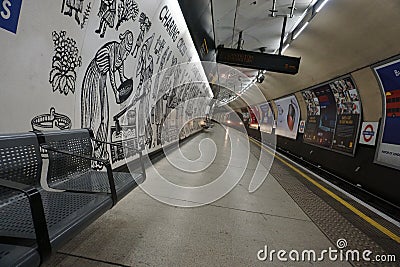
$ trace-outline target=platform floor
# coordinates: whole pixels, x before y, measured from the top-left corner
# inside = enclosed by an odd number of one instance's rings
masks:
[[[183,208],[165,204],[148,195],[139,188],[135,189],[112,209],[72,240],[54,255],[44,266],[270,266],[308,266],[312,265],[327,266],[367,266],[365,262],[330,261],[326,255],[324,262],[292,261],[283,262],[278,260],[275,253],[273,261],[258,261],[257,252],[267,246],[269,250],[298,250],[300,254],[304,250],[314,250],[318,253],[330,247],[335,250],[337,238],[345,238],[352,249],[368,248],[375,252],[385,253],[385,249],[346,218],[334,205],[330,205],[315,193],[289,168],[277,160],[273,163],[272,168],[262,186],[254,193],[248,193],[248,186],[256,168],[260,151],[260,147],[250,141],[250,161],[245,167],[244,177],[234,189],[222,198],[210,204],[194,208]],[[181,145],[183,154],[193,160],[200,157],[198,145],[202,139],[209,138],[214,141],[218,152],[214,161],[206,170],[195,173],[183,172],[174,167],[164,158],[154,163],[154,167],[170,181],[183,186],[201,186],[213,181],[226,169],[233,174],[241,171],[243,168],[237,156],[229,163],[231,146],[227,140],[228,133],[219,125],[213,128],[196,135]],[[232,144],[238,144],[241,149],[247,140],[244,135],[236,134]],[[183,195],[175,198],[175,203],[184,205],[194,200],[187,201]],[[147,183],[151,183],[155,173],[149,166]],[[394,241],[392,249],[399,251],[399,244]],[[379,266],[396,266],[396,262]],[[166,191],[165,199],[172,198]]]

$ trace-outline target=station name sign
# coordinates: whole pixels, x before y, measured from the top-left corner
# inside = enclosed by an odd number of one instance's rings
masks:
[[[255,69],[288,74],[292,74],[293,75],[298,73],[300,61],[300,58],[271,54],[261,53],[243,50],[239,50],[235,49],[219,47],[217,55],[217,62],[220,63],[233,66],[240,67]]]

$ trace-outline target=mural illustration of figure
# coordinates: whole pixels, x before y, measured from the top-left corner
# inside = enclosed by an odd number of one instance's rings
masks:
[[[108,141],[109,111],[109,105],[106,81],[108,75],[111,86],[114,92],[116,103],[119,104],[123,102],[122,98],[128,99],[123,94],[127,93],[123,90],[118,90],[116,85],[115,74],[118,71],[121,83],[122,84],[129,80],[124,75],[124,62],[131,51],[133,46],[133,33],[128,30],[119,36],[120,41],[111,41],[102,46],[97,52],[94,58],[90,63],[86,71],[82,85],[81,108],[81,124],[82,128],[88,128],[93,129],[96,139]],[[106,145],[102,144],[96,144],[94,153],[96,157],[108,159],[108,154]],[[103,166],[93,166],[101,168]]]
[[[77,22],[79,26],[80,24],[80,19],[78,13],[82,13],[83,8],[83,4],[84,0],[66,0],[66,2],[63,2],[63,4],[62,11],[63,11],[65,6],[69,8],[69,10],[68,11],[64,11],[64,15],[72,16],[73,12],[75,12],[75,19]]]
[[[170,70],[171,70],[171,77],[173,80],[172,87],[169,91],[168,89],[167,98],[167,104],[168,108],[175,108],[178,104],[179,101],[177,97],[178,93],[177,90],[179,89],[178,86],[179,76],[181,73],[181,69],[179,65],[178,66],[177,58],[173,57]]]
[[[172,53],[172,48],[170,51],[169,47],[167,47],[161,58],[161,61],[159,67],[158,72],[156,75],[153,91],[153,99],[156,100],[156,96],[158,100],[162,94],[163,96],[163,93],[164,92],[160,91],[159,85],[159,81],[161,76],[161,74],[164,68],[164,66],[169,60]],[[163,75],[166,75],[168,71],[168,69],[165,74]]]
[[[111,28],[113,28],[116,14],[116,0],[101,0],[100,8],[98,14],[100,18],[100,23],[99,28],[95,30],[95,34],[96,33],[100,34],[100,37],[103,38],[105,34],[107,25]]]
[[[146,144],[151,143],[152,137],[152,131],[151,133],[147,130],[149,129],[147,125],[150,125],[149,102],[150,95],[151,89],[151,78],[153,74],[154,66],[153,58],[150,54],[150,49],[152,45],[154,38],[154,34],[146,40],[141,48],[139,60],[136,71],[136,77],[139,77],[139,82],[135,96],[136,101],[139,101],[138,114],[138,134],[139,146],[142,147]]]
[[[164,115],[166,111],[164,108],[164,103],[163,94],[162,90],[159,90],[159,82],[162,70],[164,69],[164,65],[168,62],[170,57],[172,53],[172,50],[171,52],[168,46],[162,55],[159,67],[158,72],[156,75],[153,90],[152,96],[154,101],[156,102],[155,109],[154,113],[155,113],[156,135],[157,145],[161,144],[162,142],[161,131],[162,133],[162,126],[164,122]]]
[[[157,61],[156,64],[158,64],[163,50],[166,43],[165,39],[162,39],[161,34],[158,38],[154,48],[154,52],[157,57]]]
[[[135,1],[131,0],[120,0],[118,7],[118,21],[116,25],[117,32],[121,24],[129,20],[130,19],[132,19],[132,21],[135,21],[138,16],[139,12],[138,4]]]
[[[147,17],[145,13],[142,12],[140,15],[139,21],[140,25],[140,32],[137,38],[135,47],[133,51],[132,50],[132,55],[135,54],[134,57],[135,59],[136,57],[140,47],[141,47],[143,41],[146,33],[149,31],[152,24],[148,17]]]
[[[89,2],[87,5],[83,14],[81,26],[81,29],[83,29],[86,25],[90,15],[92,7],[92,2]]]

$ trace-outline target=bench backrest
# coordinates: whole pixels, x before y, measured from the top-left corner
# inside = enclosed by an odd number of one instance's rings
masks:
[[[19,134],[4,134],[0,135],[0,178],[37,187],[40,186],[40,181],[42,166],[42,160],[40,154],[38,142],[35,134],[31,133],[21,133]],[[15,200],[15,196],[21,194],[17,191],[9,189],[0,186],[0,206],[9,202]],[[3,228],[5,221],[2,221],[0,228]]]
[[[53,131],[43,132],[39,134],[39,140],[56,149],[72,152],[76,154],[87,156],[92,156],[93,146],[92,148],[92,143],[88,129],[77,129],[75,130],[71,130]],[[49,162],[47,180],[49,184],[58,183],[71,178],[72,176],[87,172],[91,170],[91,161],[76,157],[71,157],[71,156],[55,152],[48,150]]]
[[[40,185],[41,170],[42,166],[42,161],[40,153],[39,146],[36,135],[33,133],[21,133],[19,134],[4,134],[0,135],[0,178],[34,186]]]

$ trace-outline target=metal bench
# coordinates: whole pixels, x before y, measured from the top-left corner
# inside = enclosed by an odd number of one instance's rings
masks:
[[[109,195],[67,192],[57,192],[45,191],[40,185],[40,181],[43,161],[40,154],[37,136],[33,133],[0,135],[0,266],[36,266],[42,262],[50,255],[52,250],[57,249],[112,207],[112,201]]]
[[[140,166],[139,167],[140,171],[136,173],[113,172],[109,160],[99,159],[94,159],[92,156],[94,146],[99,143],[103,143],[113,146],[123,146],[122,144],[110,143],[95,139],[91,130],[87,129],[78,129],[76,130],[50,131],[48,132],[35,132],[38,136],[41,147],[47,150],[49,161],[47,181],[50,188],[65,190],[73,192],[107,193],[111,196],[114,205],[141,183],[145,180],[146,176],[144,166],[142,160],[142,155],[141,151],[135,148],[126,146],[125,149],[129,149],[134,154],[138,154]],[[97,171],[92,169],[92,161],[96,161],[105,167],[106,171]]]

